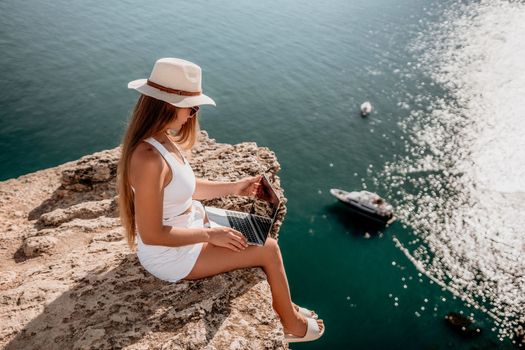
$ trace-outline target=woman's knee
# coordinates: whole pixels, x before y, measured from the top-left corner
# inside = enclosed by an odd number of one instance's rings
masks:
[[[281,255],[280,248],[278,244],[277,240],[271,237],[268,237],[263,247],[265,247],[264,248],[266,252],[265,257],[267,260],[267,262],[273,263],[280,262],[281,260]]]

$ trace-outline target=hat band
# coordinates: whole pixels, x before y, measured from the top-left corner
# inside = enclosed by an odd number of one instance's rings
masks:
[[[161,85],[153,82],[148,79],[147,81],[147,85],[149,85],[162,91],[170,93],[175,94],[186,96],[194,96],[201,95],[201,91],[196,92],[192,92],[188,91],[174,89],[167,87]]]

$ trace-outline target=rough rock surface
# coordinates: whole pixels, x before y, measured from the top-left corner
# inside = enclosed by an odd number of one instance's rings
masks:
[[[7,349],[154,349],[287,349],[280,323],[272,308],[270,289],[262,268],[241,269],[195,281],[163,282],[144,270],[126,245],[118,214],[115,183],[120,146],[48,169],[0,182],[0,347]],[[202,130],[199,143],[188,157],[196,176],[216,180],[232,180],[265,172],[277,188],[281,188],[277,173],[280,167],[273,152],[254,143],[231,145],[217,143]],[[230,196],[202,203],[246,211],[251,204],[249,198]],[[272,234],[275,238],[286,211],[284,206],[278,215],[279,223]]]

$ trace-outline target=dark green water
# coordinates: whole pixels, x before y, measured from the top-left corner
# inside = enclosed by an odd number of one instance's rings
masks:
[[[293,349],[472,349],[511,348],[509,340],[499,341],[491,320],[422,275],[396,245],[393,236],[408,245],[417,235],[399,221],[381,232],[355,223],[329,193],[329,188],[361,189],[364,183],[371,187],[370,173],[406,150],[399,123],[409,113],[397,104],[403,96],[418,94],[418,83],[425,77],[415,74],[402,78],[394,71],[417,59],[405,49],[426,22],[442,21],[430,0],[373,1],[328,1],[310,2],[293,0],[241,3],[233,1],[213,2],[140,2],[131,0],[105,3],[90,1],[0,1],[1,103],[0,117],[1,181],[117,146],[138,93],[126,88],[128,81],[149,76],[154,61],[161,57],[179,57],[198,63],[203,69],[203,91],[217,102],[217,107],[205,106],[201,113],[201,127],[220,143],[254,141],[275,151],[281,164],[280,174],[288,203],[288,214],[280,233],[280,242],[294,302],[315,309],[327,326],[325,336],[316,342],[291,345]],[[475,315],[484,332],[473,340],[460,337],[445,326],[444,317],[449,310]],[[358,115],[359,104],[369,99],[376,109],[369,119]]]

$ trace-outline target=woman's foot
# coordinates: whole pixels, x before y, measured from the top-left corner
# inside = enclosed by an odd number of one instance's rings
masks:
[[[306,317],[301,314],[296,310],[295,314],[296,318],[293,322],[288,322],[286,323],[282,322],[283,326],[283,330],[285,334],[290,334],[295,336],[302,337],[306,335],[307,331],[307,322]],[[318,323],[320,332],[323,332],[324,326],[323,320],[319,319],[314,320]]]
[[[292,304],[294,308],[298,313],[299,310],[299,306],[296,304],[292,302]],[[311,313],[312,314],[309,316],[307,316],[313,318],[318,315],[312,310]]]

